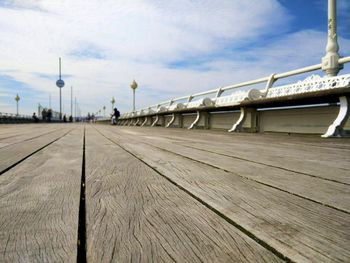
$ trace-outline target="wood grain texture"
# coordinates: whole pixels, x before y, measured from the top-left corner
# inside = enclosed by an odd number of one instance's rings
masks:
[[[29,128],[30,126],[30,124],[22,125],[4,124],[1,124],[0,127],[0,140],[3,136],[4,135],[13,133],[13,131],[22,132]]]
[[[213,131],[154,128],[99,126],[88,126],[86,136],[86,188],[87,252],[88,262],[160,261],[197,262],[268,262],[281,261],[269,250],[274,249],[295,262],[350,262],[350,249],[349,187],[350,181],[350,140],[322,139],[310,136],[291,136],[271,134],[230,134]],[[0,262],[76,262],[80,187],[82,160],[82,125],[31,124],[27,125],[0,125],[0,172],[26,157],[32,155],[0,176]],[[105,139],[96,129],[115,142]],[[255,241],[260,239],[265,248]],[[76,129],[64,136],[72,128]]]
[[[274,187],[292,194],[300,196],[331,207],[350,213],[350,186],[345,184],[322,179],[324,178],[314,177],[283,169],[273,166],[269,166],[246,159],[237,158],[227,155],[220,154],[210,151],[205,150],[205,144],[196,143],[201,147],[188,147],[183,143],[178,143],[169,139],[146,133],[146,134],[136,136],[136,140],[143,142],[156,147],[162,150],[168,151],[209,165],[255,181],[269,186]]]
[[[309,136],[297,135],[291,136],[280,134],[254,134],[240,133],[229,134],[223,132],[198,130],[192,131],[177,129],[168,129],[160,128],[155,131],[150,128],[136,127],[132,130],[119,126],[120,130],[137,136],[141,134],[145,136],[151,134],[170,140],[178,144],[182,144],[229,156],[256,162],[262,164],[319,177],[344,183],[350,184],[350,141],[348,138],[328,139],[321,138],[317,136]]]
[[[34,135],[37,133],[45,132],[45,130],[50,130],[55,127],[59,126],[61,124],[49,124],[51,125],[45,124],[13,124],[9,125],[5,124],[0,124],[0,141],[12,137],[24,135],[26,134],[30,136],[30,135]]]
[[[109,137],[122,145],[164,175],[177,183],[254,234],[291,259],[297,262],[347,262],[350,258],[350,218],[349,214],[313,202],[279,190],[241,177],[231,173],[189,159],[167,151],[162,151],[145,143],[141,143],[137,138],[140,133],[144,133],[143,129],[136,128],[121,128],[113,129],[109,127],[98,128]],[[184,140],[190,139],[187,135],[182,136]],[[211,139],[212,144],[216,142]],[[167,136],[173,138],[171,134]]]
[[[34,139],[47,134],[54,132],[63,127],[62,125],[52,124],[54,125],[49,125],[45,124],[45,125],[40,124],[38,125],[29,125],[25,128],[26,127],[17,128],[17,126],[13,125],[12,129],[7,129],[8,131],[4,134],[0,134],[0,149],[2,148],[29,140]],[[2,126],[0,124],[0,131],[2,130]]]
[[[185,142],[184,145],[213,152],[219,154],[229,156],[233,158],[238,158],[256,162],[260,164],[283,169],[307,175],[314,177],[318,177],[326,180],[338,182],[350,185],[350,165],[349,150],[345,149],[338,149],[318,147],[307,145],[293,145],[277,146],[272,143],[264,145],[258,145],[251,144],[243,147],[224,145],[223,143],[219,149],[216,145],[209,143],[209,145],[204,147],[202,143]]]
[[[83,133],[82,126],[78,128],[41,151],[38,152],[7,172],[0,176],[0,262],[76,262],[79,200],[81,176],[82,172]]]
[[[280,260],[269,251],[264,248],[222,218],[171,183],[142,162],[99,134],[92,128],[88,128],[86,132],[86,194],[87,216],[87,257],[89,262],[188,262],[275,262]]]
[[[65,126],[53,132],[42,134],[41,136],[22,141],[19,143],[15,143],[12,145],[8,145],[0,149],[0,172],[17,163],[17,162],[30,155],[39,149],[61,137],[72,129],[72,126]]]

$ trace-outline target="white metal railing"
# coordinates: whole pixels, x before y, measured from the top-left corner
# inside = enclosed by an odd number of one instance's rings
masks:
[[[32,118],[32,117],[28,115],[18,114],[19,115],[11,113],[0,112],[0,117],[4,117],[19,118]]]
[[[0,112],[0,122],[10,120],[31,120],[32,118],[32,116],[21,114],[17,114],[19,115],[11,113]]]
[[[139,110],[134,112],[129,112],[121,115],[121,119],[154,114],[164,112],[172,112],[178,110],[189,109],[189,108],[193,109],[203,107],[217,106],[218,107],[225,103],[225,100],[230,104],[238,103],[244,100],[248,99],[252,100],[267,97],[269,90],[273,87],[273,83],[280,79],[318,70],[322,69],[322,63],[277,74],[273,74],[269,76],[257,79],[214,89],[171,99]],[[229,96],[221,96],[224,91],[233,90],[266,82],[265,88],[260,90],[254,89],[246,90],[248,91],[239,90]],[[350,56],[339,59],[339,64],[350,63]],[[195,100],[195,98],[216,93],[215,98],[211,99],[207,98]],[[305,80],[315,82],[315,79],[321,80],[321,77],[315,78],[310,78],[310,77]],[[185,103],[179,103],[184,100],[188,101]]]

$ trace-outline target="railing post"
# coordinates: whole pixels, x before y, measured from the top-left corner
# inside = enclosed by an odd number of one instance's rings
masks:
[[[350,102],[350,97],[344,96],[339,97],[340,103],[340,109],[337,117],[334,121],[328,128],[327,132],[320,137],[326,138],[331,137],[342,137],[345,133],[344,129],[343,129],[345,124],[349,118],[350,114],[350,106],[349,108]]]
[[[137,126],[140,121],[140,120],[139,116],[136,120],[136,121],[133,125],[133,126]]]
[[[197,113],[196,118],[188,128],[189,130],[192,129],[197,126],[198,123],[201,117],[201,111],[197,110],[196,115]]]
[[[151,127],[157,126],[155,125],[158,123],[159,119],[159,115],[156,115],[155,118],[156,119],[152,122]]]
[[[251,119],[248,119],[249,127],[246,127],[245,130],[249,130],[251,132],[258,132],[259,130],[258,111],[254,108],[249,108],[241,107],[240,112],[240,116],[238,120],[234,123],[232,127],[228,132],[238,132],[243,131],[243,127],[247,121],[247,117]]]
[[[173,113],[171,119],[165,126],[167,128],[169,128],[174,122],[176,117],[175,113]]]
[[[339,62],[340,57],[338,51],[339,51],[339,47],[337,39],[337,31],[336,8],[336,0],[328,0],[328,37],[326,49],[326,55],[322,59],[322,71],[326,72],[327,76],[336,76],[343,67]]]

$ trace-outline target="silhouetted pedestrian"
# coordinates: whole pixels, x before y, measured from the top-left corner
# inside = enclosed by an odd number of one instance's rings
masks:
[[[47,110],[44,108],[42,111],[42,117],[43,121],[46,121],[47,117]]]
[[[35,112],[34,112],[32,117],[36,123],[39,121],[39,120]]]
[[[47,114],[47,121],[50,122],[51,122],[52,114],[52,110],[50,109],[48,109]]]
[[[114,108],[113,112],[114,111],[112,118],[112,125],[115,125],[117,123],[119,116],[120,118],[120,113],[117,108]]]

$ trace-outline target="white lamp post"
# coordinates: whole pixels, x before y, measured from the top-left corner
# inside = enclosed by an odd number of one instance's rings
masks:
[[[71,112],[70,117],[71,115],[73,119],[73,88],[71,85]]]
[[[134,79],[130,86],[133,91],[133,111],[135,111],[135,92],[138,86],[138,85]]]
[[[336,76],[343,66],[339,64],[339,59],[340,57],[338,52],[339,50],[339,46],[337,40],[337,32],[336,9],[336,0],[328,0],[328,39],[326,49],[326,55],[322,59],[322,70],[329,76]]]
[[[19,102],[20,98],[18,94],[17,94],[15,98],[16,102],[17,113],[17,117],[19,114]]]
[[[59,117],[61,121],[62,119],[62,101],[61,90],[64,86],[65,84],[64,82],[61,78],[61,58],[59,58],[59,78],[56,82],[57,87],[59,88],[60,100],[60,115]]]

